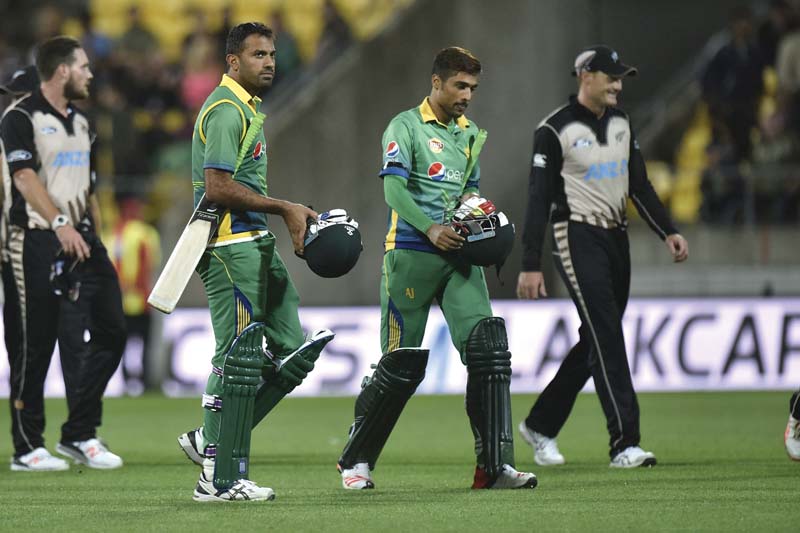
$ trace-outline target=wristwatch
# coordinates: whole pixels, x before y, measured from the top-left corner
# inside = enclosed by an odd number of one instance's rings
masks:
[[[61,227],[69,224],[70,222],[68,217],[64,214],[60,214],[55,217],[51,223],[51,227],[54,231]]]

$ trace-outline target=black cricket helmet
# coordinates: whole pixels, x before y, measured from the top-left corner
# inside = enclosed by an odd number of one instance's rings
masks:
[[[363,248],[361,237],[358,227],[358,222],[351,218],[344,209],[334,209],[320,214],[317,219],[310,222],[307,229],[304,244],[304,252],[303,256],[311,270],[321,277],[330,278],[340,277],[349,272],[355,265]]]
[[[485,198],[471,197],[456,207],[450,214],[450,225],[454,230],[467,240],[457,254],[470,264],[486,267],[494,265],[499,269],[507,259],[513,247],[515,232],[514,226],[508,219],[505,214],[497,210],[493,203]]]

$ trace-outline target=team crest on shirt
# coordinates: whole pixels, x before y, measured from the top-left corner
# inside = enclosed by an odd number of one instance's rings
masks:
[[[400,153],[400,149],[398,143],[394,141],[390,141],[386,147],[385,154],[386,158],[391,159],[395,159]]]
[[[265,152],[265,148],[264,144],[260,141],[258,141],[255,146],[253,152],[252,157],[254,161],[258,161],[264,154]]]
[[[440,139],[436,138],[430,138],[428,142],[428,146],[432,153],[438,154],[442,152],[444,148],[444,143]]]

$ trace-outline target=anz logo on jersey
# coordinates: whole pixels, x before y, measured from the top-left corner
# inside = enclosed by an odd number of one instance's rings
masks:
[[[52,165],[55,167],[78,167],[89,166],[90,162],[90,151],[62,151],[57,153]]]
[[[586,181],[607,179],[611,179],[626,175],[628,164],[628,159],[623,159],[618,162],[616,161],[592,164],[583,178]]]

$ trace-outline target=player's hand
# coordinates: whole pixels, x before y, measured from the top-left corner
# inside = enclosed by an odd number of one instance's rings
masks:
[[[688,243],[684,237],[679,234],[673,234],[666,237],[666,244],[673,258],[673,262],[684,262],[688,257]]]
[[[314,220],[318,217],[318,213],[306,206],[294,203],[288,203],[288,205],[282,214],[283,218],[291,237],[295,253],[302,256],[304,249],[304,241],[309,219]]]
[[[438,224],[434,224],[427,230],[426,234],[428,238],[434,246],[443,251],[453,251],[459,249],[463,246],[465,239],[457,233],[450,227]]]
[[[56,229],[55,233],[65,253],[69,256],[76,257],[81,263],[90,257],[90,248],[79,232],[72,225],[65,225]]]
[[[538,271],[526,272],[522,271],[518,276],[517,291],[517,297],[520,299],[537,299],[540,297],[548,297],[542,272]]]

